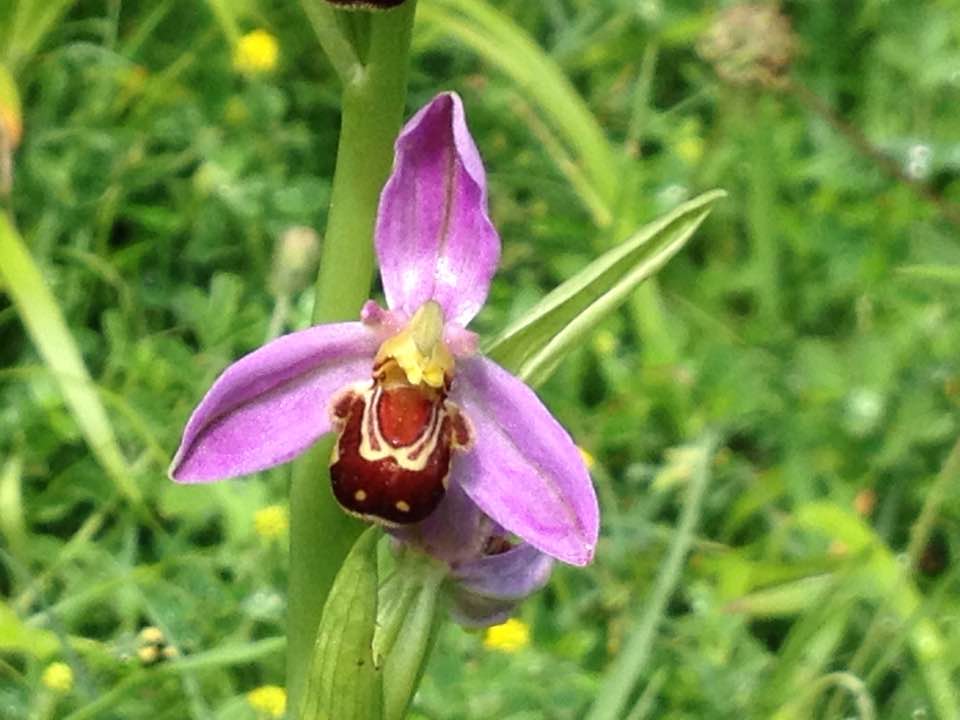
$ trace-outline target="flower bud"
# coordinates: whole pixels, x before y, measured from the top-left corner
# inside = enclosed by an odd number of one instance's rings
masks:
[[[161,629],[155,626],[146,626],[138,633],[136,655],[139,662],[146,667],[165,660],[170,660],[179,657],[179,650],[174,646],[169,644],[166,637]]]
[[[356,10],[386,10],[403,4],[404,0],[328,0],[329,3],[341,9]]]
[[[47,666],[43,672],[41,678],[42,684],[48,689],[54,692],[62,694],[68,693],[72,689],[74,681],[73,672],[69,665],[62,662],[54,662]]]
[[[698,44],[698,53],[713,65],[716,72],[724,81],[741,86],[758,85],[770,87],[783,86],[796,50],[797,43],[788,19],[776,6],[764,3],[741,3],[729,7],[721,12]]]
[[[275,294],[281,295],[292,294],[300,291],[309,283],[319,256],[320,238],[313,229],[305,226],[293,226],[284,231],[277,245],[271,279],[271,288]]]

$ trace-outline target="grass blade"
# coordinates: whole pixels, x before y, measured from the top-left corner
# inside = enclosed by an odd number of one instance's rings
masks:
[[[693,540],[696,527],[701,514],[702,503],[709,480],[715,439],[710,437],[701,443],[701,452],[698,466],[692,475],[676,533],[639,620],[621,653],[607,671],[586,720],[616,720],[624,716],[628,700],[639,679],[644,673],[658,627],[665,613],[667,602],[680,581],[685,558]]]
[[[142,495],[132,479],[132,473],[119,447],[111,424],[79,351],[55,299],[43,279],[39,269],[8,217],[0,213],[0,276],[33,343],[58,384],[66,404],[97,461],[113,481],[123,496],[139,507],[142,502]]]
[[[684,204],[665,216],[644,227],[631,238],[610,250],[547,295],[526,315],[494,338],[485,349],[486,354],[530,384],[536,386],[548,376],[573,345],[592,329],[601,318],[620,305],[637,286],[655,272],[683,247],[708,214],[714,202],[725,196],[723,191],[712,191]]]

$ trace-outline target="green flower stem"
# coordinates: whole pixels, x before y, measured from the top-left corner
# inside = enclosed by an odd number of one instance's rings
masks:
[[[349,82],[353,75],[355,70],[362,67],[356,50],[350,40],[343,31],[337,17],[337,10],[323,0],[302,0],[302,6],[330,62],[341,81],[345,83]]]
[[[398,133],[404,109],[410,40],[416,0],[409,0],[395,10],[370,14],[369,48],[357,55],[368,59],[358,67],[344,83],[341,132],[329,214],[319,272],[313,320],[317,323],[356,319],[363,302],[368,298],[373,270],[372,239],[379,194],[391,167],[393,143]],[[294,465],[290,497],[290,565],[288,623],[287,685],[290,707],[298,709],[325,599],[340,566],[363,526],[344,514],[335,502],[329,489],[328,464],[332,442],[329,438],[320,442]]]

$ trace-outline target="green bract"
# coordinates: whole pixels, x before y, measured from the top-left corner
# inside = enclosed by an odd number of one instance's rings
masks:
[[[629,293],[661,267],[682,248],[709,213],[714,202],[726,196],[724,191],[714,190],[681,205],[666,215],[644,227],[628,240],[605,253],[545,297],[523,318],[513,324],[485,345],[484,352],[534,387],[547,379],[563,356],[605,316],[626,299]]]
[[[382,717],[381,671],[374,663],[372,645],[377,615],[377,588],[378,582],[376,549],[380,531],[370,527],[355,543],[337,575],[327,599],[318,631],[311,666],[307,675],[303,706],[298,718],[302,720],[376,720]]]
[[[426,558],[407,553],[399,558],[396,573],[400,602],[395,604],[381,591],[382,610],[378,615],[378,629],[391,628],[391,633],[377,633],[374,640],[374,655],[377,660],[377,649],[384,651],[383,680],[384,720],[400,720],[404,717],[425,669],[432,647],[438,625],[441,618],[439,592],[447,569]]]

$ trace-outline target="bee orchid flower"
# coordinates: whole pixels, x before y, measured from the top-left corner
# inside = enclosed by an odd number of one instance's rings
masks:
[[[169,473],[174,481],[194,484],[252,473],[293,459],[329,431],[338,434],[330,464],[333,494],[347,512],[386,526],[396,536],[447,561],[463,595],[462,609],[476,622],[488,622],[547,580],[552,557],[579,566],[591,561],[598,534],[598,505],[589,474],[571,437],[524,382],[476,351],[476,336],[466,328],[485,302],[500,255],[500,240],[488,216],[485,172],[456,93],[439,94],[410,120],[397,139],[394,168],[381,196],[374,237],[387,309],[368,301],[359,321],[320,325],[276,339],[232,364],[222,373],[190,417]]]

